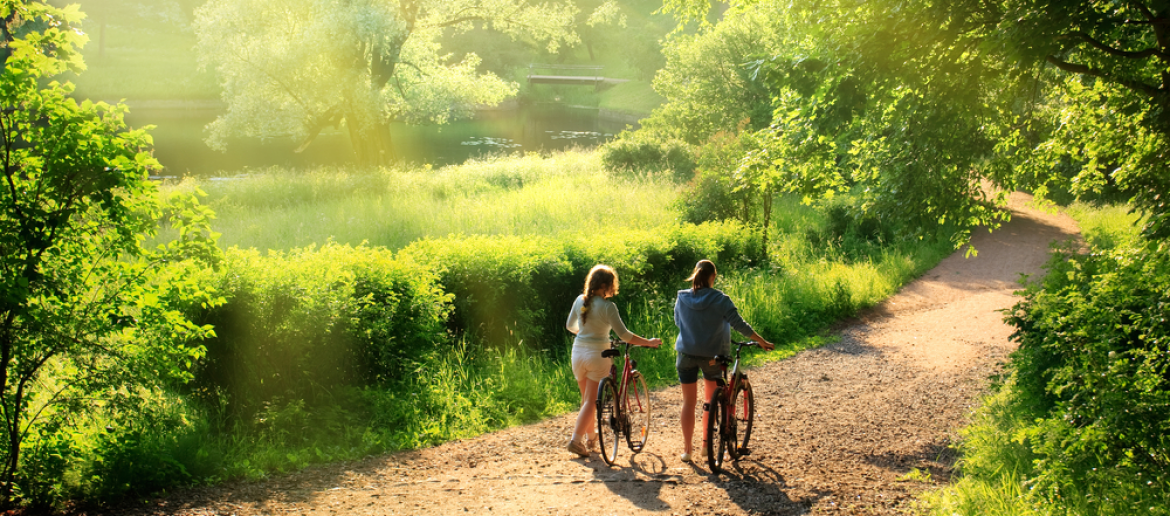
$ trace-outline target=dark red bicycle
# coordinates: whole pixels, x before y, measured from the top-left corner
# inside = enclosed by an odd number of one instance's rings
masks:
[[[751,385],[746,374],[739,370],[740,353],[742,348],[759,345],[756,341],[733,342],[736,347],[733,359],[722,355],[714,357],[714,361],[720,365],[723,373],[722,378],[716,379],[718,386],[708,403],[703,406],[708,411],[706,435],[709,440],[706,452],[708,463],[712,473],[721,473],[725,454],[736,460],[751,453],[748,446],[751,435],[754,416],[754,398]],[[730,364],[732,373],[727,373]]]
[[[650,428],[651,412],[649,392],[642,374],[636,370],[637,362],[629,357],[630,344],[611,337],[611,348],[602,353],[602,357],[615,357],[621,354],[623,358],[620,376],[616,365],[611,366],[610,375],[599,382],[596,404],[597,425],[601,455],[606,464],[612,465],[616,458],[620,439],[623,434],[631,451],[636,454],[643,449],[647,441]],[[618,344],[623,345],[623,350],[619,353]]]

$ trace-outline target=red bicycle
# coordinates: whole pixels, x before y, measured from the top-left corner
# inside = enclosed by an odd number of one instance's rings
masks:
[[[733,359],[720,355],[713,360],[721,366],[723,377],[716,379],[718,386],[708,403],[703,406],[708,412],[706,434],[708,441],[706,453],[711,472],[717,474],[721,472],[725,451],[734,461],[750,454],[749,442],[754,418],[754,398],[751,385],[746,374],[739,370],[739,361],[742,348],[760,344],[753,341],[734,343],[736,347]],[[732,365],[732,371],[728,379],[728,365]]]
[[[614,357],[619,355],[617,344],[623,344],[623,364],[620,377],[616,365],[611,366],[610,375],[599,382],[596,404],[597,425],[601,455],[607,465],[612,465],[616,459],[620,437],[624,435],[630,449],[636,454],[643,449],[647,441],[650,428],[651,410],[649,392],[642,374],[636,370],[637,362],[629,357],[630,344],[611,338],[611,348],[602,353],[602,357]]]

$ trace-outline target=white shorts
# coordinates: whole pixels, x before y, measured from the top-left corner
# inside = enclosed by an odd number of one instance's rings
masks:
[[[575,346],[572,348],[571,361],[572,370],[576,379],[579,381],[583,378],[598,382],[609,375],[613,363],[611,358],[601,357],[603,350],[593,350]]]

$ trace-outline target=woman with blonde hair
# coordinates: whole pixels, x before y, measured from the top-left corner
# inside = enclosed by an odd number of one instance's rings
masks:
[[[709,400],[717,387],[716,379],[721,378],[722,370],[713,360],[717,355],[730,355],[730,328],[759,343],[762,348],[769,351],[774,348],[773,344],[765,340],[738,314],[738,310],[729,297],[713,287],[718,275],[714,263],[708,260],[701,260],[697,264],[692,274],[687,280],[691,282],[691,288],[678,291],[674,312],[675,322],[680,331],[675,347],[678,354],[676,365],[683,394],[681,421],[684,444],[681,460],[689,463],[692,459],[692,441],[694,430],[698,375],[702,369],[704,381],[704,400]],[[708,413],[704,411],[702,418],[703,428],[707,428]],[[703,435],[704,451],[708,445],[708,436]]]
[[[645,339],[629,331],[625,326],[614,303],[608,299],[618,294],[619,281],[616,271],[608,265],[595,265],[586,276],[583,294],[577,297],[570,312],[566,325],[567,330],[576,335],[573,343],[571,359],[572,369],[580,390],[582,400],[574,431],[567,446],[568,450],[582,457],[586,457],[597,441],[595,415],[598,383],[609,374],[612,363],[610,359],[602,356],[602,352],[609,349],[609,337],[611,329],[622,341],[639,346],[657,348],[662,344],[661,338]]]

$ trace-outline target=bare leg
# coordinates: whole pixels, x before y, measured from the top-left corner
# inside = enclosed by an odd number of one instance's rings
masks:
[[[583,377],[577,381],[581,391],[582,403],[575,426],[572,439],[584,442],[584,440],[595,432],[595,414],[598,382]]]
[[[682,384],[683,401],[680,418],[682,429],[684,444],[684,452],[691,455],[693,447],[692,442],[694,430],[695,418],[695,410],[697,394],[697,383]]]
[[[704,378],[704,403],[710,400],[712,396],[718,388],[717,382],[713,380],[708,380]],[[704,443],[708,443],[709,436],[705,433],[708,426],[708,417],[709,413],[707,411],[703,411],[702,419],[703,437]]]

